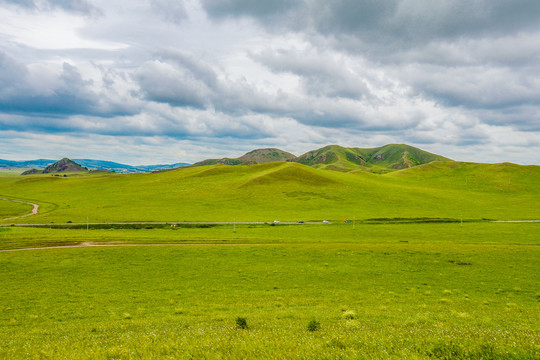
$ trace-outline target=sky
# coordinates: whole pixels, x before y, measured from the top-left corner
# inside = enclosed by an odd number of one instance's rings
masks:
[[[460,161],[489,162],[509,162],[540,165],[540,0],[270,0],[0,0],[0,158],[11,160],[85,158],[115,161],[134,165],[199,161],[207,158],[236,157],[256,148],[276,147],[297,155],[331,144],[353,147],[376,147],[392,143],[404,143]]]

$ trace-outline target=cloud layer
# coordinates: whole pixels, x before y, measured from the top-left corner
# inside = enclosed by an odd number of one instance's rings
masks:
[[[0,158],[61,157],[99,157],[136,164],[164,162],[195,161],[211,156],[236,156],[256,147],[272,146],[299,153],[330,143],[364,147],[395,143],[407,143],[463,161],[505,161],[540,164],[540,83],[540,2],[523,0],[435,1],[320,0],[259,2],[243,0],[76,0],[1,0],[0,16],[8,21],[0,25],[0,138]],[[47,144],[31,144],[31,139],[48,138]],[[80,142],[87,144],[83,149],[68,145]],[[185,150],[166,151],[185,146]]]

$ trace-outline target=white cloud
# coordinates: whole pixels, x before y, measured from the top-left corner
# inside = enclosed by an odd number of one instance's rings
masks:
[[[2,20],[0,23],[0,32],[11,41],[33,48],[43,50],[80,49],[116,50],[128,47],[129,45],[103,39],[98,40],[86,38],[82,30],[89,20],[73,14],[58,11],[47,12],[45,16],[43,13],[25,12],[20,12],[0,7],[0,17]]]
[[[538,150],[540,133],[540,45],[536,40],[540,34],[538,1],[518,0],[514,3],[486,0],[467,2],[459,0],[424,2],[415,0],[376,2],[304,0],[271,2],[194,0],[77,0],[0,0],[0,119],[1,131],[16,136],[1,148],[5,157],[32,152],[32,138],[47,138],[47,145],[34,145],[37,152],[83,151],[68,144],[84,143],[89,155],[72,157],[99,157],[122,161],[106,154],[132,159],[130,152],[151,162],[197,161],[210,156],[237,156],[253,148],[275,146],[298,154],[331,143],[353,146],[375,146],[407,142],[440,154],[467,160],[494,161],[494,149],[506,149],[504,161],[540,163],[533,150]]]

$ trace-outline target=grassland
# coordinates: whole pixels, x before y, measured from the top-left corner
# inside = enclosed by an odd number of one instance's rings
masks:
[[[19,216],[27,214],[31,212],[33,207],[32,205],[16,202],[0,199],[0,219]]]
[[[494,165],[447,162],[437,162],[382,175],[359,171],[347,173],[318,169],[294,163],[275,163],[247,166],[205,166],[152,174],[114,175],[100,175],[62,178],[44,175],[24,177],[0,177],[0,195],[27,200],[40,204],[40,214],[20,220],[26,222],[44,223],[55,222],[86,222],[87,216],[93,222],[136,221],[268,221],[324,220],[411,217],[485,219],[540,219],[540,166]]]
[[[508,224],[473,223],[465,224],[416,224],[364,225],[354,230],[349,224],[322,226],[239,226],[235,234],[228,225],[209,228],[109,230],[7,228],[0,231],[1,241],[10,240],[12,247],[24,247],[32,239],[48,245],[47,239],[62,243],[90,241],[112,244],[132,243],[213,244],[207,245],[124,247],[91,247],[9,252],[0,253],[0,278],[4,287],[0,297],[0,358],[224,358],[358,358],[537,359],[539,354],[540,296],[538,278],[538,224]],[[236,329],[236,317],[246,317],[249,330]],[[314,318],[322,325],[317,331],[309,332],[306,325]]]
[[[50,224],[36,227],[0,226],[0,250],[92,243],[98,246],[0,252],[0,359],[203,359],[540,359],[540,251],[540,223],[492,223],[481,219],[539,219],[539,167],[453,163],[435,163],[379,176],[363,172],[343,173],[314,169],[296,164],[270,164],[232,167],[214,166],[143,175],[108,175],[61,178],[41,175],[26,178],[0,177],[0,194],[40,204],[40,214],[19,221]],[[243,220],[250,221],[337,219],[333,224],[183,225],[172,228],[169,224],[105,225],[58,227],[55,223],[85,221],[89,212],[92,220],[113,221]],[[248,329],[237,328],[236,318],[246,318]],[[309,323],[321,324],[315,331],[308,331]],[[355,225],[341,221],[354,216]],[[428,222],[423,217],[448,219]],[[5,214],[24,210],[7,208]]]
[[[26,168],[14,169],[4,168],[0,168],[0,176],[4,177],[7,176],[20,176],[23,171],[27,170]]]

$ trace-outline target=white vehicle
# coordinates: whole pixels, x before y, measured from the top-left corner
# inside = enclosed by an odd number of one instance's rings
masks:
[[[275,220],[274,219],[273,223],[277,224],[281,222],[277,220]]]
[[[329,224],[330,222],[327,220],[326,220],[321,221],[325,224]]]

